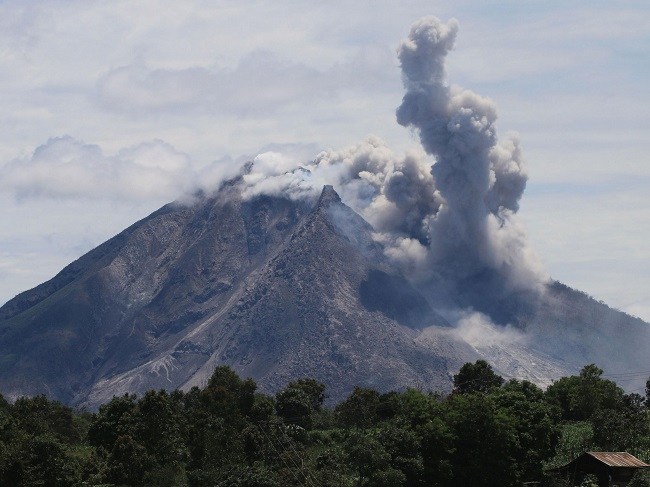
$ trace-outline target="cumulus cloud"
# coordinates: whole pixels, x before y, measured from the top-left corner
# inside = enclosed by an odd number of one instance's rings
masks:
[[[193,167],[189,156],[160,140],[154,140],[123,149],[112,155],[105,154],[99,146],[85,143],[69,136],[52,138],[37,148],[31,156],[14,160],[2,167],[2,177],[0,184],[4,189],[13,192],[18,199],[43,197],[67,199],[80,198],[139,202],[155,199],[172,199],[206,185],[216,186],[223,177],[223,170],[217,171],[211,166],[198,170]]]

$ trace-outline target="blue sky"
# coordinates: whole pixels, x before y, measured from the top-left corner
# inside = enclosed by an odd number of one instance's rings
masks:
[[[530,177],[520,212],[533,245],[551,275],[612,305],[650,321],[650,136],[650,9],[645,2],[438,2],[432,1],[276,2],[163,2],[148,0],[137,2],[58,1],[0,2],[0,280],[0,302],[49,278],[67,263],[196,184],[214,184],[243,158],[272,145],[311,157],[321,149],[347,147],[373,133],[398,152],[418,145],[414,136],[394,121],[403,92],[395,50],[413,22],[425,14],[460,23],[457,45],[448,60],[449,81],[494,99],[499,109],[498,132],[519,132]]]

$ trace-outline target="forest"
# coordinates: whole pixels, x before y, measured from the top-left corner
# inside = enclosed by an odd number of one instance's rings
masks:
[[[572,485],[550,473],[549,469],[566,464],[584,451],[627,451],[647,463],[650,459],[650,379],[643,394],[626,393],[594,364],[585,366],[578,375],[561,378],[544,390],[527,381],[504,380],[484,361],[465,364],[454,378],[454,391],[448,395],[413,389],[384,393],[358,386],[339,405],[327,407],[327,388],[316,380],[306,378],[290,382],[275,395],[259,393],[254,380],[241,378],[227,366],[217,367],[205,387],[182,391],[149,391],[141,397],[131,395],[117,396],[94,412],[73,409],[43,396],[19,398],[12,404],[0,396],[0,486],[103,486],[272,487],[289,486],[348,487],[452,486],[479,487],[535,485],[563,487]],[[637,473],[629,487],[650,487],[648,471]],[[594,486],[588,478],[577,485]]]

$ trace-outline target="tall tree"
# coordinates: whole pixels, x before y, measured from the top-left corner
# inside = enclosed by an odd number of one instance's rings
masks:
[[[503,388],[494,390],[491,395],[498,410],[505,413],[509,418],[513,420],[518,442],[520,446],[519,450],[515,452],[515,459],[521,469],[521,477],[523,481],[538,481],[543,477],[542,466],[553,454],[560,436],[559,421],[559,412],[545,401],[543,391],[538,387],[527,381],[520,382],[512,379]]]
[[[124,396],[114,396],[108,403],[101,405],[98,412],[93,418],[88,433],[88,440],[90,444],[96,447],[101,447],[106,451],[110,452],[113,448],[114,443],[121,434],[128,434],[128,422],[132,417],[136,407],[136,395],[125,394]]]
[[[320,411],[324,400],[324,385],[312,379],[302,379],[288,383],[286,387],[277,393],[276,398],[276,408],[278,415],[284,419],[286,423],[296,424],[307,429],[311,428],[315,414]]]
[[[448,421],[455,436],[454,449],[451,457],[453,468],[453,485],[461,485],[467,487],[513,487],[519,485],[520,467],[516,460],[520,447],[514,420],[497,408],[493,398],[480,394],[459,394],[450,399],[449,404]]]
[[[500,387],[504,382],[503,378],[494,373],[493,368],[484,360],[479,360],[474,363],[467,363],[463,365],[458,373],[453,377],[454,387],[454,392],[459,393],[482,392],[484,393],[496,387]]]
[[[603,370],[592,364],[584,367],[578,376],[563,377],[547,388],[546,396],[548,401],[560,407],[562,411],[563,419],[574,421],[590,420],[594,413],[599,410],[614,410],[622,404],[624,391],[613,382],[602,378]]]
[[[374,425],[379,419],[378,410],[380,403],[380,396],[378,392],[371,389],[359,387],[355,387],[353,391],[347,399],[337,405],[335,409],[336,416],[341,425],[348,427],[368,428]]]

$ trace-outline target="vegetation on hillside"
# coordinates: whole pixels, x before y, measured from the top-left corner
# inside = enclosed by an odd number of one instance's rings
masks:
[[[95,413],[75,411],[43,396],[18,399],[13,405],[0,397],[0,486],[119,486],[258,487],[303,486],[341,487],[460,486],[474,487],[519,486],[524,482],[539,481],[546,485],[562,485],[545,473],[548,468],[564,464],[586,450],[627,451],[646,461],[650,460],[650,395],[626,394],[594,365],[585,366],[579,375],[560,379],[544,391],[528,381],[503,381],[484,361],[464,365],[454,379],[455,391],[448,396],[411,389],[383,394],[360,386],[332,410],[324,406],[326,387],[311,378],[291,382],[274,396],[257,393],[254,381],[241,379],[229,367],[218,367],[205,387],[183,392],[150,391],[142,397],[127,395],[113,398]],[[633,486],[650,486],[649,478],[638,475]]]

